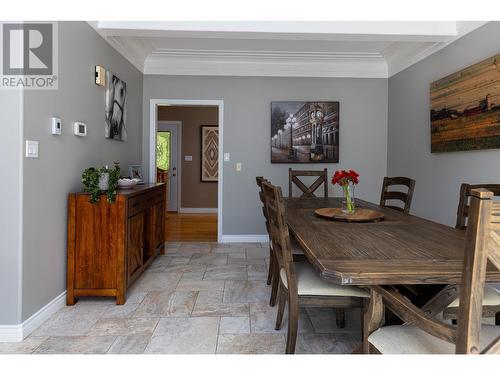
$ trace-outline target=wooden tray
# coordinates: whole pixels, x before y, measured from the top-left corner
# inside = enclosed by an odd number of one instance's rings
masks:
[[[363,208],[357,208],[353,214],[344,213],[341,208],[320,208],[315,210],[315,214],[323,218],[331,220],[353,222],[374,222],[382,220],[384,217],[384,213],[379,211],[372,210]]]

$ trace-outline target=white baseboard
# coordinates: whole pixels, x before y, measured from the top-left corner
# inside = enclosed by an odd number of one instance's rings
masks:
[[[55,298],[35,313],[21,324],[15,325],[6,325],[0,326],[0,342],[16,342],[21,341],[28,336],[49,318],[62,307],[66,305],[66,291],[65,291]]]
[[[23,337],[22,330],[22,324],[17,324],[19,325],[0,325],[0,343],[5,342],[17,342],[22,341]]]
[[[266,242],[270,241],[268,235],[222,235],[222,242],[225,243],[230,243],[261,242]]]
[[[179,213],[217,213],[219,209],[215,208],[180,208],[179,211]]]

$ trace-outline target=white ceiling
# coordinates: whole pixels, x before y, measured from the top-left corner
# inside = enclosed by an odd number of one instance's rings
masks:
[[[90,23],[92,27],[144,74],[195,75],[255,76],[352,77],[387,78],[437,51],[457,39],[483,25],[485,22],[420,21],[400,22],[360,22],[192,22],[100,21]]]

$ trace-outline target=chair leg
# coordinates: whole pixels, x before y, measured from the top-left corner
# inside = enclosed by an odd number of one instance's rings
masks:
[[[274,261],[274,256],[273,251],[270,246],[269,248],[269,252],[270,256],[268,273],[267,280],[267,285],[271,285],[273,275]]]
[[[337,308],[336,311],[336,324],[338,328],[345,328],[345,310],[340,308]]]
[[[286,347],[286,354],[294,354],[295,350],[297,335],[298,325],[299,311],[298,300],[291,298],[288,302],[289,307],[288,312],[289,312],[288,317],[288,329]]]
[[[279,288],[278,299],[278,309],[276,322],[275,326],[275,330],[280,330],[282,326],[282,322],[286,303],[286,291],[282,289],[284,288]]]
[[[278,263],[276,258],[274,258],[273,263],[272,278],[271,289],[270,306],[275,306],[278,293],[279,281],[280,283],[279,268]]]

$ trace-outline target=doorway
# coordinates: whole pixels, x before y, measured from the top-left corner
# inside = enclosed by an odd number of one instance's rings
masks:
[[[182,135],[181,131],[182,123],[178,121],[158,121],[156,140],[156,158],[157,182],[165,182],[167,185],[167,211],[172,212],[178,212],[181,190],[181,164],[178,156],[181,155]]]
[[[166,180],[168,193],[167,241],[183,242],[188,241],[215,241],[222,242],[222,170],[223,102],[218,100],[184,100],[152,99],[150,109],[150,169],[149,178],[151,182],[156,181],[163,170],[168,170],[168,176]],[[202,157],[203,152],[202,143],[203,135],[210,131],[217,133],[218,142],[217,157],[213,157],[214,153],[212,148]],[[206,162],[207,155],[213,158],[208,163],[216,163],[217,178],[207,179],[203,173],[207,171],[213,173],[213,168],[203,169],[203,165],[214,167]],[[195,122],[192,118],[198,116]],[[202,118],[200,113],[204,113]]]

